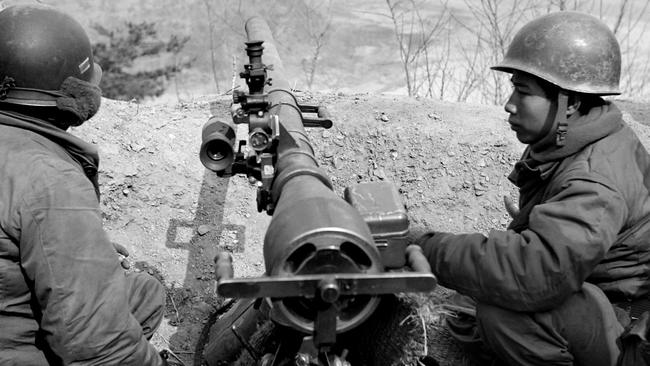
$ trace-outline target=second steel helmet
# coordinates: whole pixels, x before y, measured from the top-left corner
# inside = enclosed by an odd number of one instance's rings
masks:
[[[545,15],[530,22],[518,31],[511,43],[503,60],[491,69],[512,73],[516,70],[527,72],[569,91],[600,95],[613,95],[620,94],[619,87],[621,64],[621,56],[619,44],[613,32],[600,20],[590,15],[578,12],[564,11]]]
[[[68,76],[97,85],[101,76],[101,69],[94,62],[91,45],[87,35],[82,26],[71,17],[50,7],[30,5],[20,5],[6,8],[0,12],[0,80],[2,84],[0,100],[5,103],[33,106],[56,106],[56,99],[61,96],[59,89]]]

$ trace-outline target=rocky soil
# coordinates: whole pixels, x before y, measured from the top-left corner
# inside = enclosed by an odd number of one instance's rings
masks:
[[[262,241],[270,216],[257,212],[255,201],[256,190],[245,177],[218,178],[203,167],[198,158],[202,126],[210,115],[210,102],[215,102],[216,114],[227,119],[230,97],[219,96],[173,105],[144,105],[104,100],[100,113],[93,120],[71,132],[98,145],[101,154],[100,179],[105,227],[111,239],[125,246],[130,252],[131,270],[147,272],[159,278],[168,290],[165,320],[152,340],[157,347],[170,349],[189,365],[194,363],[197,343],[206,322],[224,300],[216,296],[212,259],[217,252],[224,250],[232,252],[236,276],[257,276],[263,274]],[[302,102],[327,104],[335,119],[335,126],[328,130],[308,130],[322,166],[327,170],[340,196],[347,186],[366,181],[392,181],[399,189],[412,223],[423,224],[440,231],[462,232],[501,229],[507,225],[508,217],[503,206],[503,196],[518,197],[507,176],[523,149],[507,126],[502,108],[372,95],[316,95],[297,93]],[[410,322],[418,326],[423,318],[427,331],[412,331],[411,353],[419,354],[426,348],[443,366],[467,362],[451,342],[440,320],[443,313],[440,306],[452,292],[440,286],[434,293],[418,297]],[[648,108],[632,102],[621,102],[627,120],[646,142],[650,141],[650,129],[636,121],[650,121]],[[239,130],[240,139],[247,131]]]

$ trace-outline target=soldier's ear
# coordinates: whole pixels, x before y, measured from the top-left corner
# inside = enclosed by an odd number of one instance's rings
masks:
[[[568,117],[578,112],[580,108],[582,101],[579,95],[575,94],[569,94],[568,96],[567,109],[566,113]]]

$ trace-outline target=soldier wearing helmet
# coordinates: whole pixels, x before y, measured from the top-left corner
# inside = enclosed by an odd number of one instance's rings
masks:
[[[0,11],[0,355],[0,365],[163,365],[165,361],[148,341],[163,318],[164,287],[151,276],[124,272],[115,249],[103,229],[97,182],[98,153],[95,147],[68,133],[67,128],[84,123],[98,111],[102,95],[98,86],[102,70],[94,61],[88,37],[80,25],[69,16],[47,7],[35,6],[13,6]]]
[[[513,218],[506,230],[492,230],[487,234],[459,234],[414,230],[411,238],[421,246],[441,284],[458,291],[462,311],[457,318],[449,318],[448,325],[455,336],[489,357],[509,365],[615,365],[621,354],[617,343],[627,322],[624,316],[618,320],[612,303],[623,305],[636,317],[635,306],[648,300],[650,284],[650,156],[634,132],[622,119],[621,113],[614,103],[604,100],[602,96],[619,94],[620,52],[618,43],[612,32],[599,19],[577,12],[560,12],[545,15],[525,25],[515,36],[502,62],[492,68],[510,74],[514,89],[505,106],[510,126],[519,140],[528,146],[508,178],[520,189],[519,207],[509,209]]]

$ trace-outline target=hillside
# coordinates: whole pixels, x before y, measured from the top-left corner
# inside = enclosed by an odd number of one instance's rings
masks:
[[[71,132],[98,145],[101,154],[100,179],[105,226],[111,239],[127,247],[134,270],[147,272],[158,277],[168,289],[166,318],[153,340],[158,347],[171,349],[191,364],[202,327],[221,302],[215,295],[212,259],[218,251],[227,250],[233,253],[236,277],[257,276],[263,273],[262,242],[269,216],[256,212],[255,190],[244,177],[218,178],[203,167],[198,158],[201,128],[208,118],[210,97],[189,104],[167,105],[162,104],[142,105],[105,99],[98,115],[90,122]],[[393,181],[399,188],[412,222],[422,222],[437,230],[461,232],[504,228],[508,221],[502,202],[503,195],[517,196],[506,177],[522,150],[504,120],[505,114],[501,108],[364,94],[350,95],[322,95],[298,94],[301,101],[328,105],[335,118],[335,126],[329,130],[308,130],[321,164],[328,172],[340,196],[345,187],[360,182],[379,180]],[[440,326],[440,303],[450,294],[448,290],[439,287],[434,294],[421,300],[421,311],[426,315],[429,353],[440,359],[443,365],[455,364],[460,357]],[[647,143],[650,139],[650,129],[634,121],[648,119],[648,110],[634,103],[624,102],[625,117]],[[216,97],[218,115],[228,119],[229,97]],[[424,341],[419,331],[414,336],[415,345]]]
[[[635,97],[648,99],[648,42],[645,42],[649,19],[647,2],[640,0],[622,0],[602,2],[584,1],[549,1],[489,0],[480,1],[452,0],[436,1],[358,0],[353,2],[334,0],[182,0],[103,0],[99,1],[65,0],[54,1],[38,0],[43,4],[54,6],[72,15],[88,30],[92,43],[107,43],[107,37],[97,32],[96,25],[124,36],[127,22],[153,24],[162,42],[174,35],[180,38],[189,37],[189,41],[177,55],[167,53],[139,58],[131,65],[122,65],[132,71],[182,64],[190,60],[192,66],[168,81],[162,100],[171,102],[190,101],[207,94],[222,93],[231,88],[233,75],[241,69],[245,60],[243,50],[245,37],[244,23],[251,15],[260,14],[267,20],[289,76],[288,80],[295,89],[327,92],[408,94],[405,67],[410,69],[411,95],[431,95],[444,100],[477,102],[490,104],[504,99],[492,95],[497,88],[507,91],[510,85],[506,76],[488,72],[488,68],[500,60],[515,30],[538,15],[564,7],[568,10],[581,10],[601,18],[613,28],[617,27],[623,55],[623,65],[621,85],[625,92]],[[34,3],[34,0],[1,0],[0,7],[21,3]],[[308,83],[309,69],[315,67],[313,79]],[[409,66],[404,64],[405,56],[411,59]]]

